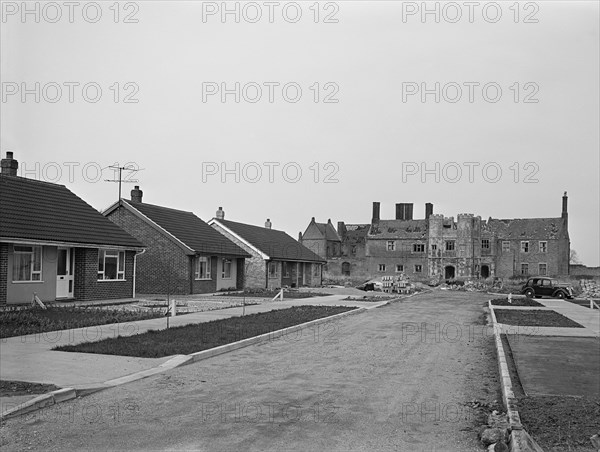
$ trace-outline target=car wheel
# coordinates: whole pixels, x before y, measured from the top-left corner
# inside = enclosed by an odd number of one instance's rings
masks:
[[[558,292],[556,295],[557,298],[562,299],[566,298],[566,297],[565,293],[561,291],[562,292]]]
[[[534,293],[533,290],[529,289],[525,291],[525,296],[528,298],[532,298],[534,297]]]

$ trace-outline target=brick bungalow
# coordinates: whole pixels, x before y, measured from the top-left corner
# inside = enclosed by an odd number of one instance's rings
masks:
[[[277,289],[283,287],[318,286],[322,281],[322,267],[326,261],[283,231],[272,229],[269,218],[263,227],[225,220],[223,209],[219,208],[217,216],[209,221],[209,225],[234,242],[253,256],[246,264],[246,288],[258,288]]]
[[[137,185],[131,192],[131,200],[123,199],[109,207],[103,214],[109,219],[140,241],[146,247],[146,251],[137,259],[137,287],[139,293],[174,294],[186,294],[209,293],[224,290],[242,289],[244,285],[245,258],[251,257],[248,253],[211,227],[193,213],[150,204],[142,202],[143,193]]]
[[[34,293],[43,301],[67,300],[86,301],[100,299],[132,298],[135,293],[134,268],[137,254],[143,250],[142,244],[110,221],[64,186],[17,176],[18,164],[11,152],[6,152],[6,158],[1,160],[0,185],[0,304],[15,303],[31,303]]]

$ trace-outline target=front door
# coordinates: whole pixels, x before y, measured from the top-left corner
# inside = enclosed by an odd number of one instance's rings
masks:
[[[455,268],[452,266],[446,266],[445,269],[445,279],[451,279],[455,278]]]
[[[57,263],[57,277],[56,298],[73,298],[74,294],[74,248],[64,248],[58,248]]]

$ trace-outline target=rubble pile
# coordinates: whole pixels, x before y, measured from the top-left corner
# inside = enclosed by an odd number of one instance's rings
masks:
[[[490,289],[490,285],[484,282],[468,280],[463,283],[462,281],[457,281],[453,283],[443,283],[438,286],[441,290],[468,291],[470,292],[477,291],[487,291]]]
[[[600,286],[596,281],[583,279],[580,281],[580,285],[582,292],[580,296],[584,298],[600,298]]]

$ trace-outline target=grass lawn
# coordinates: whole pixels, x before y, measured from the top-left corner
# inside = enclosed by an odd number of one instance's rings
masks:
[[[503,324],[525,326],[550,327],[559,327],[582,328],[584,327],[576,322],[554,311],[538,310],[509,310],[499,309],[494,311],[498,322]]]
[[[593,435],[600,433],[600,399],[594,399],[574,397],[546,396],[540,397],[523,397],[518,399],[518,408],[523,425],[528,432],[539,444],[545,451],[596,451],[589,438]]]
[[[224,319],[203,323],[170,328],[165,330],[151,330],[141,334],[130,336],[120,336],[99,341],[57,347],[52,350],[118,355],[151,358],[163,357],[178,354],[189,354],[227,344],[321,318],[330,316],[355,309],[354,307],[330,306],[299,306],[290,308]]]
[[[5,397],[17,396],[35,394],[44,394],[48,392],[60,389],[59,387],[52,384],[31,383],[29,382],[5,380],[0,380],[0,396]]]
[[[536,301],[529,298],[513,298],[511,303],[509,303],[507,298],[499,298],[497,299],[492,299],[491,301],[492,305],[497,306],[506,306],[529,307],[543,307],[544,305]]]
[[[279,290],[255,289],[247,289],[244,292],[228,293],[223,294],[224,296],[231,297],[249,297],[272,298],[279,294]],[[299,299],[310,298],[320,296],[327,296],[332,295],[328,293],[312,292],[301,292],[293,289],[291,290],[284,290],[283,298]]]
[[[6,310],[0,311],[0,338],[3,338],[61,330],[116,323],[124,323],[155,318],[165,316],[162,312],[151,312],[147,310],[131,311],[93,307],[55,307],[45,309],[34,308],[15,310]]]

